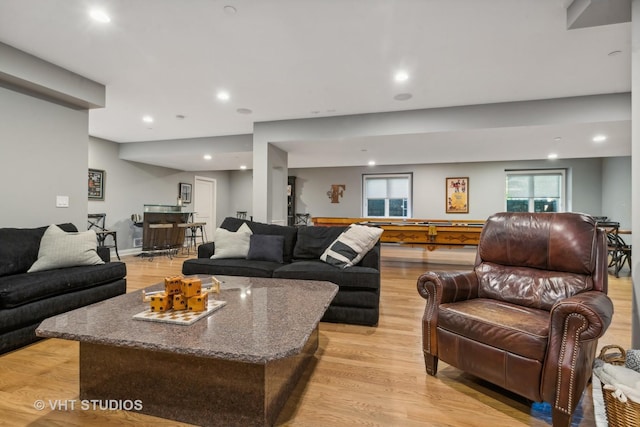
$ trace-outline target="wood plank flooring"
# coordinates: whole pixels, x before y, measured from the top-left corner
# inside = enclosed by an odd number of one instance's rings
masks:
[[[294,426],[551,426],[549,409],[539,405],[531,406],[527,401],[442,363],[436,378],[425,375],[421,339],[421,319],[425,304],[416,291],[416,278],[426,270],[471,269],[468,265],[461,266],[426,264],[412,260],[408,262],[384,253],[393,249],[384,248],[383,254],[381,304],[381,319],[377,327],[322,323],[320,327],[320,347],[314,360],[280,415],[277,425]],[[77,401],[75,408],[51,408],[51,402],[78,400],[78,343],[55,339],[47,339],[0,357],[0,426],[174,426],[182,424],[132,412],[113,410],[84,410]],[[631,280],[624,269],[620,279],[610,276],[610,295],[614,301],[615,311],[613,323],[599,345],[618,344],[626,348],[630,347]],[[184,258],[157,257],[151,260],[134,257],[123,257],[128,269],[128,291],[139,289],[180,272]],[[590,390],[584,396],[574,418],[574,426],[595,426]],[[43,401],[46,409],[40,410],[34,407],[38,399]]]

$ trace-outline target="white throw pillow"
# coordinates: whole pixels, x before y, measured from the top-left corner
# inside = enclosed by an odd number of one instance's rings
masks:
[[[359,263],[366,253],[373,248],[379,239],[383,232],[381,228],[352,224],[327,248],[321,256],[321,260],[329,264],[342,268],[350,267]]]
[[[215,245],[215,251],[211,258],[212,259],[235,258],[246,258],[248,254],[250,246],[250,237],[253,233],[247,224],[243,223],[235,233],[225,229],[219,228],[214,232],[213,240]]]
[[[48,227],[41,240],[39,249],[38,258],[27,272],[34,272],[69,267],[104,264],[104,262],[97,253],[97,240],[95,231],[91,230],[83,232],[66,232],[54,224]]]

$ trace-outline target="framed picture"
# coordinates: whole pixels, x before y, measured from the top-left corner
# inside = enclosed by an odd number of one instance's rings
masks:
[[[179,195],[181,199],[183,204],[187,204],[191,203],[192,199],[192,185],[188,183],[179,183]]]
[[[105,170],[89,169],[88,172],[88,200],[104,200],[105,182]]]
[[[446,178],[446,213],[469,213],[469,177],[454,177],[452,178]]]

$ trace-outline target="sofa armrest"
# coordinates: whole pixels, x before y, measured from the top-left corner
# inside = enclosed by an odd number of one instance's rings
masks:
[[[214,254],[215,250],[215,246],[213,242],[209,242],[198,246],[198,258],[209,258]]]
[[[358,266],[373,268],[379,271],[380,269],[380,243],[378,242],[361,260],[358,264]]]
[[[556,303],[550,313],[549,342],[544,369],[543,392],[543,398],[554,404],[554,409],[566,413],[572,413],[579,401],[583,390],[590,378],[597,345],[597,340],[604,334],[611,322],[614,310],[611,300],[605,293],[598,291],[588,291],[573,296]]]
[[[106,263],[110,262],[110,248],[106,247],[98,246],[96,249],[98,256]]]

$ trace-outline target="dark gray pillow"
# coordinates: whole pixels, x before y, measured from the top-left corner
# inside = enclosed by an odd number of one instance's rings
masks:
[[[283,263],[283,251],[285,239],[284,236],[278,235],[274,235],[252,234],[250,238],[250,245],[247,259],[252,260],[273,261],[271,262]]]

